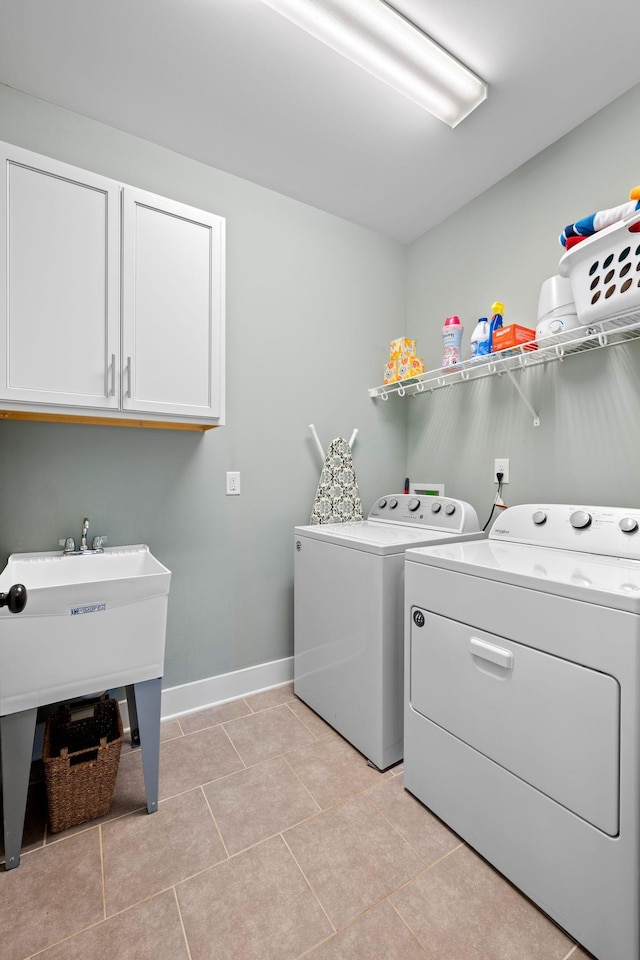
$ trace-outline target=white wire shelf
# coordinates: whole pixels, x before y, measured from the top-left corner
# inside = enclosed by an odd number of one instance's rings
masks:
[[[535,350],[527,350],[524,345],[480,358],[465,360],[454,366],[427,371],[420,375],[369,389],[369,397],[386,400],[393,394],[403,397],[430,393],[443,387],[451,387],[461,383],[507,374],[523,401],[534,417],[534,425],[539,425],[539,418],[523,393],[512,373],[516,371],[560,360],[584,352],[615,345],[640,338],[640,309],[621,314],[544,339]]]

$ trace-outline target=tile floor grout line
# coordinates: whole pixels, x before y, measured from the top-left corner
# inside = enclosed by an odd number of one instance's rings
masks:
[[[424,951],[426,955],[426,960],[432,960],[432,955],[426,946],[392,902],[389,895],[387,901],[398,917],[403,924],[414,938],[419,945]],[[394,890],[394,894],[398,892]]]
[[[303,781],[296,771],[289,762],[285,754],[280,754],[281,758],[285,763],[312,800],[318,808],[318,812],[322,812],[322,808],[315,797],[313,795],[311,791]],[[309,817],[305,819],[312,819]]]
[[[102,897],[103,903],[103,919],[107,919],[106,885],[105,877],[104,854],[102,830],[102,825],[98,825],[98,830],[101,876]]]
[[[173,737],[167,737],[163,738],[160,742],[165,743],[173,742],[179,740],[188,735],[183,732]],[[198,730],[193,732],[199,732]],[[182,727],[181,730],[182,732]]]
[[[380,906],[385,900],[381,900],[367,908],[339,929],[336,929],[335,932],[328,937],[313,946],[297,957],[296,960],[303,960],[326,942],[335,938],[338,934],[342,934],[363,917],[370,912]]]
[[[310,726],[305,722],[304,718],[299,716],[291,707],[291,703],[302,703],[304,706],[304,702],[298,699],[293,699],[285,703],[292,715],[302,723],[308,731],[314,738],[316,742],[328,736],[331,731],[329,730],[325,733],[321,737],[314,733]]]
[[[43,849],[47,846],[47,842],[50,832],[49,827],[48,804],[47,800],[47,812],[45,816],[42,847]]]
[[[331,919],[320,898],[301,866],[286,839],[283,832],[278,836],[280,836],[301,874],[309,889],[317,901],[326,918],[335,934],[337,932],[337,928]]]
[[[287,827],[280,831],[264,837],[233,853],[228,855],[228,860],[234,859],[239,856],[255,849],[265,843],[283,835],[283,833],[289,830],[294,829],[308,822],[319,815],[316,813]],[[217,863],[223,863],[228,861],[222,860]],[[320,815],[324,811],[319,811]],[[216,863],[211,866],[217,866]]]
[[[230,856],[229,852],[216,818],[214,814],[204,789],[204,785],[200,785],[200,789],[218,834],[227,858],[228,860]]]
[[[247,704],[250,708],[252,712],[250,716],[268,712],[275,709],[285,706],[287,706],[290,701],[282,701],[257,710],[252,709],[250,704]],[[228,721],[224,721],[231,723],[240,720],[247,719],[246,717],[239,717]]]
[[[188,960],[192,960],[192,956],[184,923],[177,893],[177,889],[174,884],[173,888],[174,897],[177,909],[188,957]]]
[[[452,853],[461,846],[464,846],[464,841],[461,841],[455,846],[433,862],[429,862],[413,845],[402,833],[398,827],[389,819],[382,809],[378,807],[374,800],[367,797],[366,798],[374,807],[381,816],[387,821],[409,846],[414,853],[425,863],[428,868],[434,866]],[[457,836],[444,822],[442,823],[453,836]]]
[[[222,729],[224,733],[241,763],[246,770],[247,765],[232,740],[226,728],[225,724],[229,722],[235,722],[233,721],[226,721],[221,724]],[[236,718],[239,719],[247,719],[245,718]]]
[[[428,861],[415,848],[407,838],[401,831],[390,819],[376,804],[373,800],[368,797],[365,792],[363,797],[372,807],[389,825],[411,851],[424,863],[429,866]],[[370,790],[375,789],[373,786]]]
[[[92,929],[100,926],[123,914],[132,910],[167,892],[175,887],[167,887],[160,891],[142,899],[119,910],[111,915],[88,925],[59,940],[50,943],[35,953],[29,955],[23,960],[33,960],[47,951],[64,943],[70,941]]]
[[[425,863],[424,869],[419,871],[419,873],[409,878],[398,886],[393,892],[387,895],[387,897],[393,896],[408,886],[415,881],[422,877],[436,865],[446,858],[450,854],[447,854],[430,865],[422,858],[424,865]]]

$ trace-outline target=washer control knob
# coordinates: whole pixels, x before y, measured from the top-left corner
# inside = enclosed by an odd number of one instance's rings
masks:
[[[441,509],[441,504],[437,501],[436,501],[431,504],[431,511],[432,513],[437,514]]]
[[[589,527],[592,521],[591,515],[587,512],[582,510],[578,510],[571,515],[570,520],[571,525],[576,529],[583,529]]]
[[[390,509],[395,509],[398,505],[398,500],[394,498],[393,498],[389,500],[389,505]]]
[[[419,508],[420,504],[420,500],[417,498],[411,498],[408,503],[408,507],[409,511],[414,512]]]
[[[632,533],[638,531],[638,522],[634,518],[626,517],[621,520],[619,524],[619,528],[626,533]]]
[[[547,515],[543,510],[538,510],[534,512],[532,517],[533,523],[537,525],[541,525],[545,523],[547,519]]]
[[[378,505],[381,509],[382,508],[386,507],[387,503],[387,499],[383,497],[378,501]]]
[[[446,513],[449,517],[450,516],[454,514],[456,510],[456,507],[454,503],[449,503],[445,505],[445,515]]]

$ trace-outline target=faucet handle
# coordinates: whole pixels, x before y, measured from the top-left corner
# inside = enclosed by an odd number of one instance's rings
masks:
[[[108,536],[102,536],[96,535],[93,539],[92,549],[97,552],[103,552],[104,548],[104,544],[108,541]]]
[[[64,553],[66,554],[71,553],[75,551],[75,542],[73,537],[69,537],[65,539],[64,548]]]

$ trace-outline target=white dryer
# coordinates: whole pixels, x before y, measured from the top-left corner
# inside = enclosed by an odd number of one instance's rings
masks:
[[[562,505],[522,505],[505,510],[485,541],[411,549],[405,556],[405,786],[600,960],[639,960],[640,941],[640,510]]]
[[[423,544],[483,537],[474,508],[467,503],[445,497],[425,498],[398,494],[379,498],[364,521],[295,527],[294,598],[294,692],[363,754],[375,766],[383,770],[403,758],[403,586],[405,549]]]

